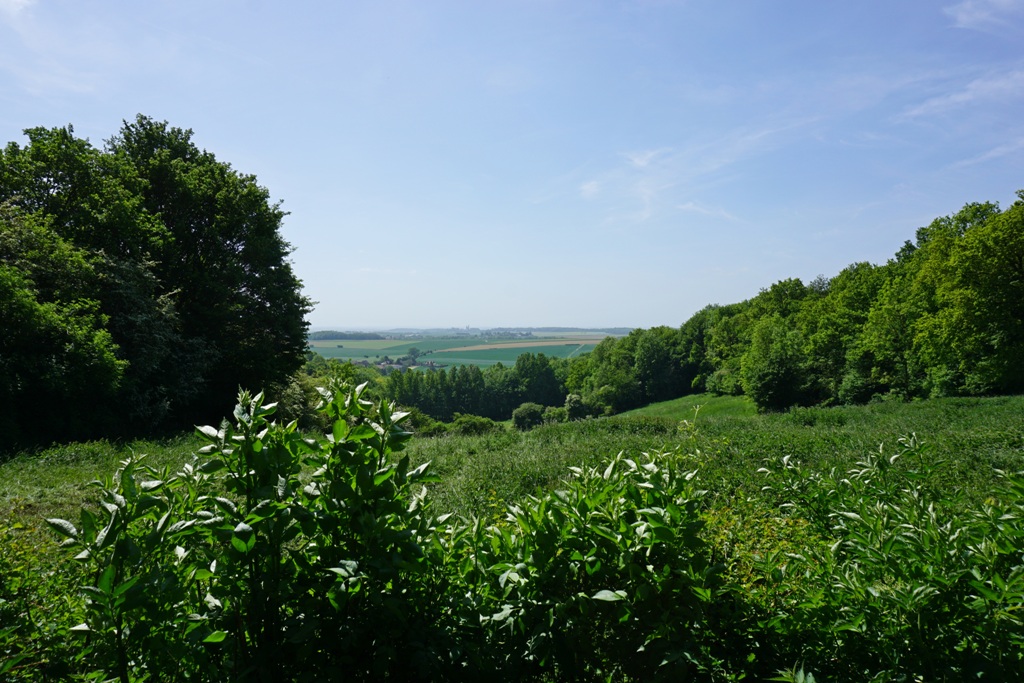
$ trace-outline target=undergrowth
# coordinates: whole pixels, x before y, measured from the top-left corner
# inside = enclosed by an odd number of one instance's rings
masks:
[[[475,680],[496,675],[515,680],[784,680],[905,681],[1015,680],[1024,675],[1024,503],[1022,398],[957,400],[813,410],[752,417],[692,415],[681,420],[642,416],[545,425],[530,431],[410,440],[402,412],[364,399],[361,388],[326,392],[323,413],[333,426],[327,436],[309,435],[273,421],[274,407],[243,393],[232,423],[205,428],[156,459],[130,448],[90,487],[78,475],[111,464],[105,446],[66,447],[32,463],[25,457],[3,465],[0,565],[0,678],[15,680]],[[60,549],[41,531],[40,514],[63,541]],[[49,478],[35,491],[24,482],[32,471]]]

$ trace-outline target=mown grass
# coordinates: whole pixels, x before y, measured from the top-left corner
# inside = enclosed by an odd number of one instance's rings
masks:
[[[682,420],[693,420],[696,414],[702,418],[730,416],[739,417],[750,417],[757,414],[756,406],[750,398],[745,396],[720,396],[712,394],[696,394],[650,405],[623,413],[622,416],[643,416]]]

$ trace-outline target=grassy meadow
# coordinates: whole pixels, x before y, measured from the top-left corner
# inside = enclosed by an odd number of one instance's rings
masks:
[[[788,456],[818,470],[846,469],[868,454],[895,453],[900,437],[916,434],[937,460],[944,460],[949,484],[964,487],[972,499],[983,499],[992,489],[996,468],[1011,471],[1024,470],[1024,397],[938,399],[911,403],[884,403],[865,406],[796,409],[788,413],[758,415],[745,397],[698,395],[661,403],[610,418],[563,424],[548,424],[528,432],[511,431],[475,437],[451,436],[413,441],[407,450],[416,462],[430,461],[442,480],[432,493],[439,509],[475,514],[557,484],[572,466],[597,466],[623,451],[634,458],[644,451],[677,449],[700,453],[700,476],[707,487],[719,496],[757,496],[765,482],[757,469]],[[700,406],[694,419],[694,405]]]
[[[622,451],[634,457],[645,451],[678,449],[701,453],[701,478],[720,495],[755,495],[763,482],[756,470],[787,455],[816,469],[847,468],[867,454],[894,452],[901,437],[916,433],[937,459],[944,459],[949,484],[964,487],[973,499],[988,496],[996,468],[1011,471],[1024,470],[1024,397],[960,398],[828,408],[798,408],[787,413],[758,415],[747,398],[704,394],[655,404],[614,417],[545,425],[528,432],[507,430],[481,436],[449,436],[411,440],[406,450],[415,463],[429,462],[442,480],[430,487],[437,512],[490,513],[525,495],[558,485],[572,466],[598,466]],[[57,446],[37,453],[18,455],[0,464],[0,525],[19,524],[22,533],[38,534],[44,556],[51,550],[41,523],[44,517],[75,518],[79,507],[90,499],[89,482],[114,471],[118,461],[131,453],[146,454],[149,464],[173,469],[188,461],[200,442],[193,434],[171,439],[114,444],[101,442]]]
[[[622,497],[574,498],[593,484],[569,482],[570,468],[578,468],[584,479],[610,485],[608,463],[633,461],[675,467],[699,536],[686,542],[707,555],[719,592],[701,610],[736,599],[742,611],[715,626],[704,649],[716,653],[721,637],[750,653],[708,669],[708,680],[729,680],[739,670],[764,680],[766,661],[795,665],[788,680],[800,680],[796,666],[808,657],[808,670],[841,672],[840,680],[882,680],[845,666],[844,657],[871,663],[880,651],[903,653],[877,670],[938,673],[918,680],[959,680],[928,657],[929,646],[907,640],[907,624],[928,618],[948,625],[946,638],[963,638],[967,648],[1011,648],[1016,630],[995,632],[999,624],[1018,623],[1020,571],[1007,569],[1001,554],[1016,552],[1005,506],[1019,505],[996,470],[1024,471],[1024,397],[962,398],[830,408],[795,409],[787,413],[758,415],[745,398],[702,395],[667,402],[615,417],[546,425],[524,433],[508,429],[484,435],[413,438],[404,449],[414,465],[429,461],[438,481],[427,486],[433,514],[453,512],[463,519],[478,517],[490,524],[482,547],[495,549],[522,536],[508,535],[510,527],[533,534],[530,519],[567,520],[564,513],[591,515]],[[110,475],[121,458],[145,453],[149,464],[175,472],[203,443],[199,436],[148,442],[69,444],[0,462],[0,572],[5,573],[0,614],[25,609],[39,625],[27,646],[7,631],[9,652],[26,654],[52,674],[60,664],[47,658],[67,655],[66,635],[82,609],[79,569],[43,520],[52,516],[76,521],[79,508],[96,500],[89,482]],[[987,533],[999,538],[992,560],[976,560],[1010,578],[983,578],[984,571],[945,564],[984,550]],[[561,544],[580,549],[605,542],[591,535],[591,524],[562,532]],[[948,608],[985,589],[985,622]],[[964,583],[936,588],[937,576],[970,576],[977,575],[977,590]],[[932,595],[950,595],[939,614],[914,602]],[[1015,671],[1016,663],[995,663],[978,654],[988,671]],[[566,680],[566,670],[555,668],[530,680]],[[843,614],[852,608],[873,616],[871,622],[849,621]],[[887,510],[870,532],[846,526],[863,523]],[[963,519],[970,541],[957,541]],[[28,669],[20,680],[46,680]],[[0,673],[4,673],[4,640],[0,637]],[[512,504],[535,512],[507,514]],[[642,680],[621,675],[609,680]],[[578,493],[550,493],[567,488]]]

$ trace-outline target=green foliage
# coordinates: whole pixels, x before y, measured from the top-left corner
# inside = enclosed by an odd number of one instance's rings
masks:
[[[20,522],[0,522],[0,677],[4,680],[64,680],[86,655],[76,647],[63,608],[75,600],[63,592],[74,579],[59,567],[54,567],[46,554],[49,540]]]
[[[453,421],[448,427],[449,434],[464,436],[478,436],[503,431],[504,427],[490,419],[473,415],[465,415],[456,413]]]
[[[410,435],[399,426],[406,416],[362,398],[363,386],[353,390],[325,392],[323,410],[334,422],[328,439],[306,439],[294,426],[269,422],[276,406],[243,392],[235,411],[235,424],[199,429],[208,442],[199,458],[176,473],[149,468],[136,455],[123,460],[114,476],[98,483],[99,509],[83,509],[79,525],[57,518],[47,521],[89,569],[82,589],[88,605],[84,623],[72,629],[86,638],[87,663],[122,681],[172,674],[175,679],[223,680],[372,679],[386,675],[406,680],[432,677],[446,656],[435,633],[440,607],[429,595],[441,577],[431,571],[433,525],[418,486],[430,481],[425,465],[411,469],[407,457],[392,463],[388,455],[401,449]],[[312,467],[311,476],[299,478],[304,466]]]
[[[884,679],[961,680],[978,678],[1000,680],[1016,678],[1024,667],[1024,622],[1017,613],[1024,599],[1024,571],[1018,547],[1024,532],[1024,483],[1019,476],[1006,476],[999,496],[964,512],[959,491],[941,486],[938,478],[945,464],[913,437],[901,440],[902,447],[894,456],[868,456],[845,474],[810,477],[786,459],[776,475],[792,502],[793,515],[805,515],[808,505],[821,532],[835,540],[831,545],[814,547],[794,558],[812,579],[795,610],[772,624],[790,638],[799,634],[805,644],[800,654],[818,673],[842,680]]]
[[[67,439],[126,435],[190,423],[196,414],[221,414],[228,406],[221,401],[239,385],[260,386],[282,383],[301,365],[306,342],[304,317],[310,307],[287,260],[291,248],[278,234],[284,214],[252,177],[240,174],[192,144],[191,133],[141,116],[129,123],[100,150],[74,135],[73,128],[28,129],[28,145],[8,144],[0,153],[0,301],[7,338],[0,338],[0,405],[5,433],[20,429],[24,439]],[[41,415],[58,407],[63,416],[59,430],[36,429]]]
[[[805,369],[807,362],[802,353],[803,340],[798,331],[790,329],[779,314],[768,317],[763,317],[753,326],[751,344],[741,361],[741,374],[744,391],[762,411],[781,410],[805,400],[807,380]]]
[[[698,513],[702,494],[684,457],[669,453],[653,453],[637,461],[619,456],[603,469],[576,468],[564,487],[542,497],[530,497],[509,508],[504,520],[487,528],[477,523],[462,531],[467,548],[463,571],[488,638],[488,656],[505,677],[521,680],[559,680],[627,677],[631,680],[677,680],[681,677],[718,672],[726,642],[711,628],[731,601],[717,579],[717,568],[709,563]]]
[[[908,399],[929,396],[1004,394],[1024,391],[1024,336],[1020,266],[1023,247],[1024,198],[1002,212],[996,204],[969,204],[954,215],[937,219],[917,232],[917,243],[906,243],[886,265],[852,264],[830,280],[820,277],[807,286],[795,279],[779,281],[747,301],[727,306],[708,306],[684,323],[670,348],[671,362],[657,363],[659,380],[677,371],[692,389],[726,395],[744,393],[752,397],[761,409],[780,410],[799,404],[865,403],[876,398]],[[619,393],[623,363],[619,363],[620,381],[600,388],[610,398]],[[645,358],[664,356],[646,340]]]
[[[512,413],[512,421],[515,428],[522,431],[526,431],[544,423],[544,406],[537,403],[524,403]]]
[[[106,320],[95,297],[99,290],[100,276],[86,258],[86,253],[54,234],[45,223],[6,205],[0,205],[0,313],[3,320],[0,342],[0,421],[8,438],[8,448],[44,430],[53,438],[68,438],[79,433],[95,437],[97,427],[107,426],[105,419],[90,425],[96,404],[112,409],[111,398],[118,392],[127,364],[117,357],[118,348],[105,326]],[[44,406],[63,415],[61,422],[55,425],[46,418]]]
[[[514,680],[811,680],[956,680],[1015,680],[1023,668],[1024,625],[1018,612],[1024,600],[1024,481],[1018,474],[985,475],[985,466],[1021,470],[1021,399],[953,399],[862,407],[804,408],[784,414],[739,417],[698,414],[691,420],[620,417],[440,439],[409,440],[406,416],[367,398],[368,387],[333,389],[323,394],[328,436],[310,437],[274,420],[276,407],[243,392],[231,424],[200,428],[201,454],[184,464],[155,464],[126,450],[115,474],[93,485],[98,501],[77,515],[50,515],[50,526],[80,560],[57,573],[23,526],[4,522],[0,554],[0,665],[13,681],[92,677],[97,680],[473,680],[497,676]],[[100,444],[47,451],[48,470],[83,459],[101,465],[110,458]],[[910,422],[936,434],[934,448],[908,437],[893,451],[876,443]],[[4,482],[26,475],[27,458],[4,465]],[[436,459],[445,481],[427,475],[425,459]],[[435,504],[468,517],[433,517]]]
[[[589,414],[588,408],[579,394],[567,394],[564,406],[567,421],[572,421],[580,420],[586,418]]]

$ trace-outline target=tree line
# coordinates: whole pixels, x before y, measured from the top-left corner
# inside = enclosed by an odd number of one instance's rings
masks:
[[[99,148],[76,136],[72,127],[27,129],[28,144],[9,143],[0,153],[0,428],[7,437],[5,446],[154,432],[221,418],[230,408],[224,400],[240,387],[269,389],[305,401],[324,365],[308,364],[307,314],[312,308],[288,260],[291,248],[279,233],[285,214],[253,176],[241,173],[194,144],[191,132],[139,115]],[[386,396],[444,422],[466,413],[505,421],[523,404],[543,405],[548,420],[610,414],[692,393],[748,394],[762,410],[935,396],[1019,393],[1024,386],[1024,190],[1006,211],[994,203],[974,203],[921,229],[886,264],[854,263],[832,278],[781,280],[745,302],[704,307],[679,327],[657,327],[603,340],[591,353],[565,360],[524,353],[514,365],[389,374],[385,379],[363,369]]]
[[[263,386],[284,382],[303,364],[307,327],[304,317],[311,307],[287,259],[291,249],[278,232],[285,214],[253,176],[239,173],[193,143],[192,133],[140,115],[99,148],[75,135],[72,127],[27,129],[28,144],[9,143],[0,154],[0,429],[8,439],[4,445],[154,432],[223,416],[231,407],[225,400],[241,386]]]
[[[741,303],[707,305],[677,328],[661,327],[634,330],[622,338],[607,337],[588,354],[570,359],[547,358],[542,354],[523,354],[513,367],[458,368],[445,372],[390,374],[382,385],[387,397],[443,420],[464,412],[506,421],[518,405],[529,401],[551,407],[562,406],[570,395],[582,401],[584,415],[610,414],[694,393],[747,394],[761,410],[783,410],[792,406],[852,404],[877,400],[1021,393],[1024,389],[1024,190],[1006,211],[994,203],[973,203],[918,230],[885,264],[853,263],[831,278],[820,276],[806,284],[797,278],[781,280]]]
[[[349,340],[383,340],[386,338],[378,333],[360,332],[343,332],[332,330],[326,330],[322,331],[309,332],[308,339],[312,341]]]

